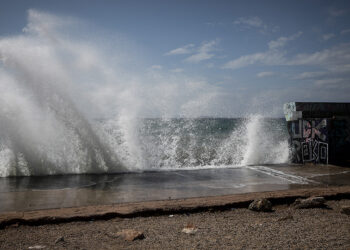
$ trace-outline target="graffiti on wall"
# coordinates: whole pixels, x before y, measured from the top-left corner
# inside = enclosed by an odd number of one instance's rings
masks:
[[[301,145],[302,151],[301,153],[302,157],[302,162],[308,162],[323,163],[327,164],[328,162],[328,144],[326,143],[321,142],[317,140],[310,140],[307,142],[302,142],[302,147]]]
[[[294,157],[293,161],[300,163],[310,162],[319,163],[328,163],[328,140],[327,119],[300,119],[296,121],[292,121],[288,123],[288,128],[291,139],[292,152]]]

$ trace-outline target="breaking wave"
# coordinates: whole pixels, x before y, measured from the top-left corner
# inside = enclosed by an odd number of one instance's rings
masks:
[[[126,42],[122,39],[113,44],[113,50],[104,50],[105,46],[99,41],[86,39],[86,34],[77,32],[71,28],[81,24],[76,20],[58,17],[30,9],[27,25],[21,35],[0,38],[0,176],[20,176],[89,173],[106,173],[157,169],[196,168],[263,164],[268,163],[282,163],[288,161],[289,150],[284,120],[278,119],[267,119],[259,115],[253,115],[245,119],[201,118],[209,110],[216,109],[215,103],[220,97],[218,89],[205,82],[188,78],[184,76],[163,74],[155,70],[140,70],[131,57],[132,53],[125,53]],[[134,72],[129,68],[136,68]]]

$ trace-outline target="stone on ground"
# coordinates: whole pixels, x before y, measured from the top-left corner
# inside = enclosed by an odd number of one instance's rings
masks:
[[[28,247],[28,249],[43,249],[47,247],[43,245],[36,245]]]
[[[294,208],[299,209],[317,208],[323,208],[327,207],[325,203],[326,202],[324,197],[310,197],[306,199],[296,199],[294,203],[293,204]]]
[[[289,215],[284,216],[278,219],[277,220],[277,221],[281,221],[292,220],[294,219],[293,215],[289,214]]]
[[[264,198],[260,199],[257,199],[252,202],[249,206],[248,209],[253,211],[262,212],[268,212],[272,211],[272,205],[270,201]]]
[[[134,230],[135,229],[123,229],[123,230],[117,233],[116,236],[118,237],[122,237],[124,240],[129,241],[133,241],[139,239],[144,239],[144,235],[143,232]]]
[[[188,234],[194,234],[196,233],[198,229],[191,223],[188,223],[187,226],[182,229],[182,232]]]
[[[59,243],[60,242],[64,242],[64,238],[65,237],[61,236],[59,237],[55,240],[55,244]]]
[[[344,214],[350,215],[350,206],[342,206],[341,209],[341,213],[345,213]]]

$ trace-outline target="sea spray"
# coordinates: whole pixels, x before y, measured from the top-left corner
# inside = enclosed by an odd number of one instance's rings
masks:
[[[222,118],[201,118],[210,110],[220,110],[217,106],[220,95],[218,88],[202,80],[150,70],[143,74],[127,69],[131,56],[121,57],[124,47],[114,43],[113,52],[103,50],[104,46],[81,38],[77,32],[69,32],[72,25],[71,20],[58,17],[30,9],[27,27],[22,35],[0,38],[0,176],[18,176],[93,173],[110,173],[132,171],[239,166],[243,164],[279,163],[286,161],[287,150],[285,124],[283,120],[267,121],[262,117],[248,119]],[[270,122],[276,125],[271,127],[267,126]]]
[[[270,164],[284,163],[288,161],[289,155],[289,150],[288,141],[286,137],[281,137],[281,133],[285,133],[282,128],[280,124],[276,123],[276,120],[263,118],[263,116],[258,114],[259,115],[251,115],[248,119],[246,123],[245,139],[245,143],[243,152],[243,158],[240,165],[247,165]]]
[[[28,23],[22,35],[0,38],[0,114],[1,172],[1,176],[16,175],[46,175],[55,174],[115,172],[146,169],[155,159],[148,154],[148,144],[142,136],[143,124],[141,117],[153,116],[168,117],[184,114],[191,116],[201,115],[199,108],[205,107],[216,94],[215,88],[203,82],[176,75],[164,75],[151,71],[139,76],[129,68],[130,56],[120,58],[125,47],[116,40],[112,50],[105,51],[103,46],[93,40],[89,41],[83,40],[89,35],[77,33],[73,26],[80,22],[29,9]]]

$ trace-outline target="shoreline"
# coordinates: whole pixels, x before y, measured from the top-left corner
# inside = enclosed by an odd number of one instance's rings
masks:
[[[274,206],[290,204],[297,198],[304,198],[312,196],[323,196],[327,200],[331,200],[350,199],[350,185],[345,186],[314,187],[304,188],[299,188],[287,190],[249,193],[228,195],[178,199],[162,200],[138,202],[122,203],[107,205],[102,205],[86,206],[63,208],[35,210],[27,211],[16,211],[0,213],[0,229],[13,225],[36,225],[55,224],[79,221],[102,220],[117,218],[126,218],[139,217],[158,216],[172,214],[194,213],[210,211],[219,211],[228,210],[234,208],[247,208],[250,202],[259,198],[266,198],[270,200]]]

